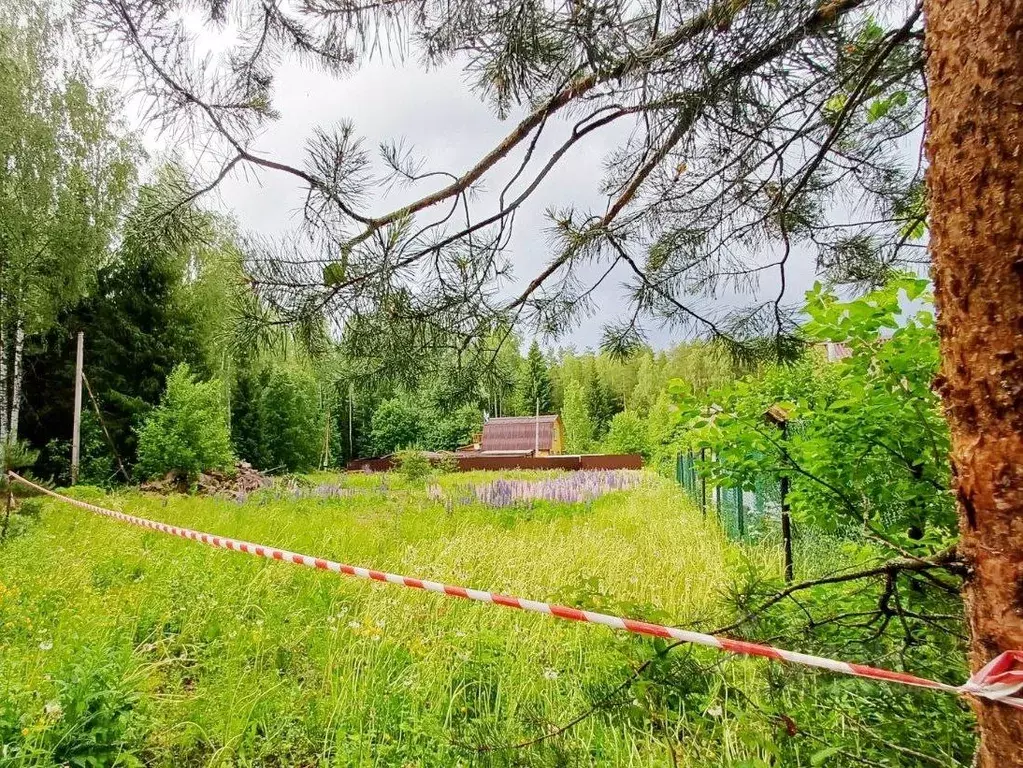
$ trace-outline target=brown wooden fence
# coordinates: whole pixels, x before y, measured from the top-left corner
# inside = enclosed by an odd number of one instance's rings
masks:
[[[463,454],[454,456],[458,466],[458,471],[528,469],[581,471],[594,470],[641,469],[643,465],[642,456],[637,454],[604,454],[582,455],[530,456],[488,456]],[[396,465],[396,459],[390,456],[351,460],[347,465],[348,471],[362,471],[381,472],[390,470]],[[431,463],[439,463],[440,459],[431,458]]]

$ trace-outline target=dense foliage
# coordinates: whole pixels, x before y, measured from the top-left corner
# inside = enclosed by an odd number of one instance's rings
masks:
[[[176,366],[167,378],[167,389],[159,405],[148,415],[138,432],[138,472],[143,477],[154,477],[172,472],[191,477],[203,471],[228,468],[233,460],[225,409],[222,400],[222,385],[216,380],[197,382],[186,364]]]
[[[904,314],[905,303],[923,300],[927,281],[907,278],[891,281],[885,288],[845,302],[819,286],[807,295],[805,337],[811,344],[839,343],[844,357],[829,363],[816,349],[796,365],[769,367],[759,374],[695,398],[678,386],[685,446],[712,452],[717,459],[702,466],[714,483],[751,488],[758,478],[787,476],[791,484],[790,501],[797,519],[820,531],[836,532],[854,527],[879,536],[899,547],[925,553],[949,546],[955,538],[955,512],[949,492],[948,433],[931,386],[938,364],[937,339],[930,310],[923,308]],[[788,420],[783,429],[767,414],[771,408]]]
[[[26,344],[53,329],[61,312],[95,288],[95,271],[118,232],[122,211],[133,190],[139,147],[119,122],[117,97],[112,91],[95,87],[88,76],[88,63],[74,43],[73,27],[32,3],[15,0],[0,7],[0,441],[19,438]]]
[[[311,371],[296,364],[268,364],[257,371],[243,371],[238,377],[232,405],[232,438],[239,457],[267,470],[306,471],[316,468],[320,463],[323,439],[323,420],[319,400],[318,382]]]

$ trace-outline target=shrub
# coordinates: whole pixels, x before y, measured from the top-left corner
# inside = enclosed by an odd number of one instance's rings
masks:
[[[604,449],[611,453],[649,455],[648,430],[647,424],[634,413],[629,411],[616,414],[611,420],[609,430],[604,441]]]
[[[443,416],[439,409],[435,409],[430,417],[431,424],[426,433],[424,445],[433,450],[453,450],[467,443],[474,434],[482,429],[482,415],[479,409],[472,405],[464,405]]]
[[[221,399],[221,383],[215,379],[201,383],[194,379],[186,363],[176,366],[167,379],[166,390],[158,407],[154,409],[138,431],[138,474],[143,477],[152,477],[174,472],[193,477],[202,471],[227,468],[233,461],[225,409]]]
[[[423,414],[421,405],[410,396],[406,395],[392,398],[383,402],[375,411],[372,418],[372,432],[371,439],[374,450],[379,454],[386,454],[415,445],[422,445],[424,436]]]
[[[119,474],[113,453],[102,432],[102,428],[95,414],[90,409],[82,412],[80,439],[80,447],[78,483],[103,486],[111,486],[115,480],[124,480]],[[34,465],[42,477],[48,477],[58,484],[67,486],[71,484],[71,440],[51,439],[43,449],[41,459]]]
[[[39,456],[39,451],[33,450],[26,441],[10,441],[0,444],[0,464],[4,471],[21,469],[30,466],[35,463]]]
[[[397,455],[397,473],[410,482],[415,483],[423,480],[431,474],[432,468],[430,461],[423,452],[415,450],[402,450]]]
[[[458,458],[453,454],[446,454],[441,459],[436,466],[439,473],[447,474],[459,472],[459,466]]]

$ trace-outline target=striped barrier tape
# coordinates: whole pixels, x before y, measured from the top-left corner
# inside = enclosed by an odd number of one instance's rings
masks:
[[[674,640],[714,648],[735,654],[761,657],[823,669],[842,674],[979,697],[1023,709],[1023,696],[1018,695],[1023,689],[1023,651],[1008,651],[1001,654],[978,671],[963,685],[955,686],[899,672],[848,662],[843,662],[754,643],[685,630],[553,604],[398,575],[349,565],[266,546],[169,525],[111,510],[64,496],[9,471],[10,479],[54,498],[95,513],[137,526],[195,541],[214,547],[333,572],[368,580],[378,581],[553,616],[561,619],[593,623],[642,635]]]

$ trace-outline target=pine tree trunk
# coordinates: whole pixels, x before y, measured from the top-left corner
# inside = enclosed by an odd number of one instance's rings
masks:
[[[927,30],[929,107],[927,142],[932,258],[943,368],[936,384],[942,396],[952,435],[952,459],[961,530],[960,550],[971,568],[965,591],[974,670],[1005,650],[1023,649],[1023,0],[927,0],[925,4]],[[982,768],[1023,767],[1023,711],[995,703],[976,703],[981,741],[976,763]]]
[[[24,326],[23,319],[19,317],[15,327],[12,372],[12,381],[10,411],[10,419],[8,431],[9,440],[15,443],[18,439],[21,395],[22,395],[23,370]]]

